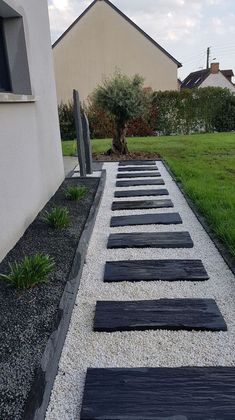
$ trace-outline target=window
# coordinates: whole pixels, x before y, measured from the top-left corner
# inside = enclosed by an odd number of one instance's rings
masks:
[[[28,62],[23,17],[9,5],[7,0],[0,0],[0,92],[10,92],[17,95],[32,95]]]
[[[5,38],[2,18],[0,18],[0,92],[3,91],[11,91],[11,85],[10,81],[9,68],[7,60],[6,49]]]

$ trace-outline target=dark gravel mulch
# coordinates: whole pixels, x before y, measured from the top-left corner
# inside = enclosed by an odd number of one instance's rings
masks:
[[[115,161],[122,160],[120,161],[127,160],[142,160],[157,159],[161,158],[161,155],[157,153],[146,152],[140,151],[142,152],[131,152],[126,155],[118,154],[113,154],[105,153],[97,154],[93,155],[93,160],[102,161]]]
[[[18,420],[22,418],[25,403],[35,376],[35,371],[38,366],[49,337],[57,326],[59,317],[58,310],[61,297],[72,266],[74,255],[100,180],[91,178],[86,180],[67,179],[29,227],[23,236],[2,262],[0,266],[0,273],[8,273],[8,264],[20,260],[26,255],[30,255],[40,252],[46,253],[54,258],[56,269],[49,277],[48,282],[25,291],[13,289],[5,280],[0,280],[0,420]],[[54,230],[46,225],[42,217],[44,212],[57,205],[68,207],[70,215],[70,224],[68,228],[61,230]],[[88,195],[78,202],[70,201],[65,198],[63,191],[66,185],[86,185],[89,189]]]

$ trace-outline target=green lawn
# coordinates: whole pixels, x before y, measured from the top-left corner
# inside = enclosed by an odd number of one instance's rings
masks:
[[[185,191],[194,202],[199,210],[206,218],[208,223],[212,229],[227,247],[235,258],[235,133],[220,133],[218,134],[210,134],[183,136],[137,138],[129,139],[128,143],[130,151],[146,151],[161,154],[176,176],[177,180],[181,182]],[[92,141],[93,153],[100,153],[105,151],[112,145],[109,139]],[[74,142],[63,142],[63,148],[64,154],[69,155],[73,152],[75,146]]]

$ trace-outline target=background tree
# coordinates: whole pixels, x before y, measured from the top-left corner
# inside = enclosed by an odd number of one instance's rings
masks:
[[[113,139],[112,152],[114,153],[127,154],[128,150],[126,139],[126,135],[128,126],[128,122],[144,114],[148,106],[150,99],[150,95],[149,91],[143,88],[144,79],[138,75],[131,78],[118,72],[111,78],[105,80],[102,85],[99,85],[92,95],[92,102],[97,106],[106,111],[114,117],[115,127]]]

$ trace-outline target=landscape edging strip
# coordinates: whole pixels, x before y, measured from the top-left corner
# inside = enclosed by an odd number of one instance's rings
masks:
[[[42,356],[40,366],[37,370],[34,382],[31,388],[26,404],[22,420],[44,420],[48,406],[55,378],[57,374],[60,358],[68,330],[80,283],[82,273],[90,238],[92,234],[96,218],[103,194],[106,180],[106,170],[102,170],[101,176],[94,200],[77,247],[72,266],[60,303],[56,328],[51,335]]]
[[[184,190],[181,183],[177,181],[175,176],[174,174],[163,158],[162,162],[166,169],[169,173],[178,187],[197,219],[203,227],[206,232],[218,250],[222,257],[225,262],[234,275],[235,275],[235,258],[233,258],[226,248],[224,244],[220,241],[212,231],[207,222],[205,218],[199,211],[194,203],[188,196]]]

